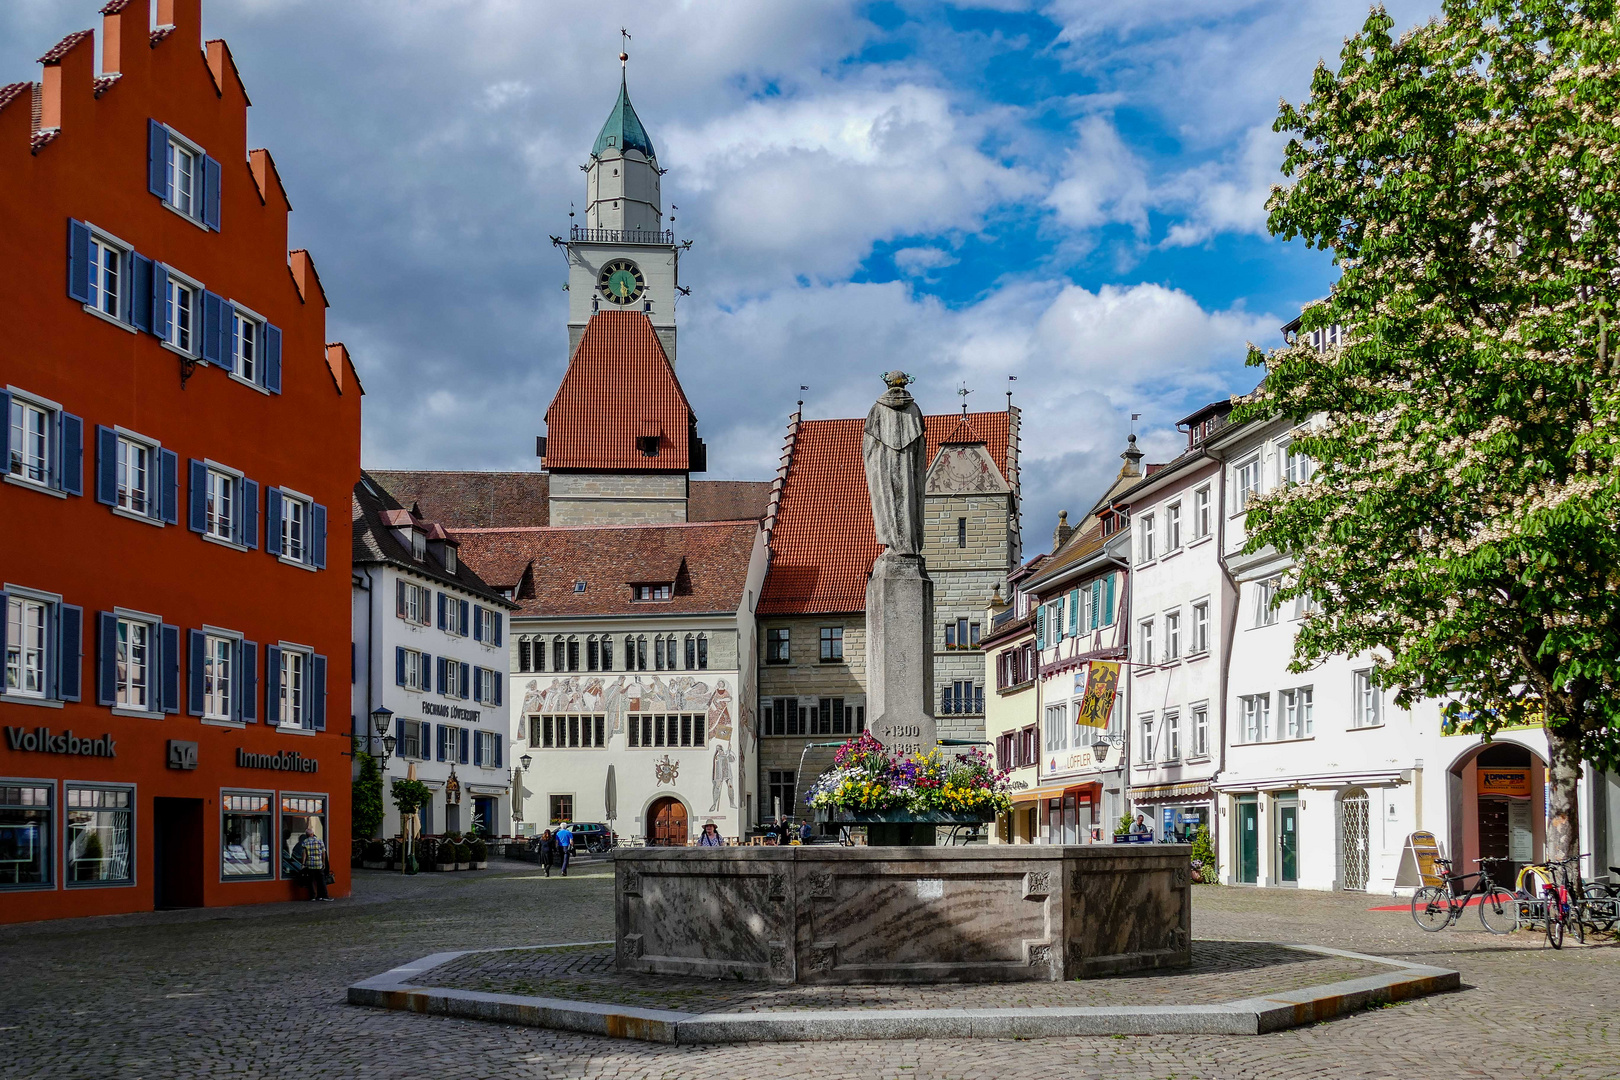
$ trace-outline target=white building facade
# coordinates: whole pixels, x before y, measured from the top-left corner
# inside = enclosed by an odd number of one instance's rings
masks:
[[[513,606],[459,561],[457,543],[439,525],[416,518],[364,474],[354,493],[354,587],[353,630],[355,673],[351,713],[358,745],[382,759],[384,746],[372,723],[377,709],[389,710],[384,732],[395,742],[383,772],[384,837],[400,833],[399,813],[389,796],[391,779],[408,776],[411,767],[434,795],[419,813],[423,835],[477,831],[486,836],[509,835],[511,819],[508,709],[505,696],[508,675],[507,618]]]

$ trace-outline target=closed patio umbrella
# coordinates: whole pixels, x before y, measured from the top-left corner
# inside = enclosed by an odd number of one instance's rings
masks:
[[[604,815],[609,822],[616,820],[617,810],[616,772],[614,764],[609,763],[607,769],[604,793]]]

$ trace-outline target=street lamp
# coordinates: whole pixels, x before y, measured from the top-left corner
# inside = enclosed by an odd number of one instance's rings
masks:
[[[520,759],[520,765],[525,772],[529,770],[533,760],[531,756],[527,754],[523,754]]]
[[[1093,752],[1099,764],[1106,763],[1110,748],[1118,746],[1123,747],[1124,739],[1122,734],[1099,732],[1092,745]]]
[[[380,737],[383,750],[382,766],[385,767],[396,746],[396,740],[393,734],[389,734],[393,712],[385,706],[380,706],[371,712],[372,726],[376,736]]]

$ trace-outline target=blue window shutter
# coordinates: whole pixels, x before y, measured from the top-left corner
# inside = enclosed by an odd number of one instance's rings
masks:
[[[434,659],[429,653],[422,652],[420,672],[423,685],[421,689],[425,692],[433,691],[434,669]]]
[[[58,604],[56,623],[56,666],[54,674],[55,699],[67,702],[78,702],[81,698],[83,646],[83,608],[74,605]],[[0,630],[0,652],[4,647],[3,630]]]
[[[151,333],[154,307],[154,265],[151,259],[137,253],[131,257],[130,322],[137,330]]]
[[[69,220],[68,293],[71,298],[82,303],[90,302],[91,248],[91,232],[87,224],[74,220]]]
[[[447,595],[441,592],[437,596],[437,625],[439,630],[446,630],[447,626]]]
[[[406,683],[406,650],[402,647],[396,646],[396,685],[403,687]]]
[[[108,505],[117,505],[117,479],[116,475],[117,437],[113,429],[97,425],[96,496],[98,502]]]
[[[160,491],[160,519],[168,524],[178,524],[178,457],[175,451],[164,449],[159,451],[161,484]]]
[[[312,658],[312,667],[310,683],[311,693],[309,713],[312,721],[311,725],[314,731],[326,731],[327,670],[328,664],[327,657],[316,653]]]
[[[502,705],[504,677],[504,672],[499,671],[495,671],[493,680],[494,688],[494,705],[498,706]]]
[[[165,126],[153,119],[149,123],[149,191],[160,198],[167,198],[167,154],[169,142],[169,135]]]
[[[188,714],[195,716],[202,716],[204,712],[204,673],[206,637],[202,631],[196,629],[188,630]]]
[[[281,368],[282,364],[281,350],[282,338],[281,329],[267,322],[264,327],[264,370],[263,381],[266,388],[273,393],[280,394],[282,390]]]
[[[483,741],[480,737],[472,740],[473,746],[473,764],[481,767],[483,764]]]
[[[436,683],[437,691],[441,694],[445,692],[447,685],[446,669],[447,657],[440,657],[436,658],[436,671],[437,679]]]
[[[441,762],[447,760],[447,742],[451,729],[442,724],[437,726],[436,753],[437,760]]]
[[[83,495],[83,420],[78,416],[63,412],[57,416],[59,456],[58,474],[56,478],[56,488],[70,495]],[[9,432],[9,422],[6,427]]]
[[[273,726],[278,726],[280,722],[281,658],[282,650],[277,646],[266,646],[265,655],[265,668],[264,723]]]
[[[167,266],[154,261],[152,265],[152,287],[151,292],[152,300],[150,333],[159,339],[168,340],[169,330],[167,296],[169,279]]]
[[[206,508],[207,496],[207,468],[204,463],[195,459],[189,459],[188,526],[191,530],[201,533],[206,532],[207,516]]]
[[[493,766],[500,769],[503,765],[502,740],[498,731],[495,738],[492,741],[494,756]]]
[[[466,699],[470,696],[470,665],[461,662],[460,667],[460,681],[459,692],[461,698]]]
[[[1103,621],[1104,625],[1112,625],[1115,621],[1114,611],[1116,574],[1110,574],[1106,579],[1106,585],[1104,598]]]
[[[176,715],[179,711],[179,627],[167,624],[160,624],[161,646],[159,655],[161,666],[162,712]]]
[[[236,529],[237,541],[250,549],[256,548],[258,543],[257,533],[258,527],[258,502],[259,484],[255,481],[243,478],[241,485],[241,494],[238,500],[238,519]]]
[[[117,616],[109,612],[99,612],[97,632],[97,700],[99,705],[110,706],[116,703],[116,672]]]
[[[1037,608],[1037,648],[1041,649],[1045,649],[1046,627],[1046,608],[1044,604],[1039,604]]]
[[[326,568],[327,534],[327,510],[323,504],[313,504],[312,524],[313,542],[311,546],[313,554],[313,565],[319,568]]]
[[[470,602],[465,600],[459,600],[459,628],[461,636],[468,636],[469,632],[470,610]]]
[[[463,728],[457,729],[459,745],[458,761],[462,764],[468,764],[468,758],[469,731]]]
[[[472,669],[472,683],[475,699],[482,692],[484,669],[475,665]]]
[[[503,629],[504,615],[499,612],[492,612],[493,624],[493,634],[492,643],[497,647],[503,645]],[[612,667],[609,663],[608,667]]]
[[[11,397],[9,393],[0,388],[0,470],[9,469],[10,455],[9,437],[10,433],[10,409]]]
[[[1081,631],[1079,620],[1081,590],[1077,587],[1071,590],[1069,597],[1069,631],[1071,635],[1077,634]]]
[[[241,644],[239,654],[240,662],[239,666],[240,678],[239,704],[241,719],[245,722],[252,723],[257,721],[257,664],[258,652],[256,643],[244,640]]]
[[[203,220],[205,225],[217,232],[220,228],[220,212],[222,171],[219,162],[205,155],[203,175]]]
[[[224,336],[228,329],[224,324],[225,312],[225,303],[222,297],[204,289],[202,297],[202,328],[201,357],[204,361],[216,365],[222,365],[226,351],[224,347]]]
[[[473,636],[475,641],[483,642],[484,638],[483,622],[485,609],[480,605],[473,605]]]
[[[278,558],[282,552],[282,497],[279,488],[268,487],[265,494],[265,550],[269,554]]]

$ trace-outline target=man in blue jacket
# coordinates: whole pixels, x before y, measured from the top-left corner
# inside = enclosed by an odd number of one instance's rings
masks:
[[[555,834],[560,859],[561,871],[562,876],[567,876],[573,844],[573,834],[569,823],[563,822]]]

